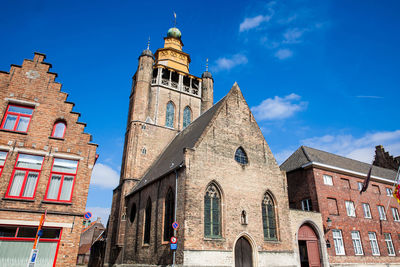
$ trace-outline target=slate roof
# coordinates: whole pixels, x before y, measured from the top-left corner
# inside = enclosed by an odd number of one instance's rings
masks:
[[[150,168],[137,185],[128,195],[138,191],[142,188],[168,173],[179,167],[184,162],[184,148],[193,148],[196,143],[209,124],[212,119],[219,109],[220,106],[224,103],[227,96],[226,96],[220,100],[220,101],[196,119],[190,124],[174,138],[164,151]]]
[[[361,173],[367,175],[368,172],[371,165],[370,164],[344,157],[330,153],[305,146],[302,146],[296,150],[285,162],[281,164],[280,168],[285,171],[288,172],[301,168],[305,164],[311,162],[324,164],[351,171]],[[391,180],[395,181],[394,180],[396,176],[396,172],[392,170],[376,166],[372,166],[372,176],[374,176]]]

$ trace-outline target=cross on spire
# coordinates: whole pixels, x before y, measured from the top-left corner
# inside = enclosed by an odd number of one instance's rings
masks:
[[[149,35],[147,46],[147,50],[149,50],[150,44],[150,37]]]
[[[206,60],[206,70],[208,73],[208,57]]]

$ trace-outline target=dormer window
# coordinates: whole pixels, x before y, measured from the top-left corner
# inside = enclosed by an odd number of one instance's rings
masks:
[[[235,156],[235,160],[239,163],[243,165],[249,164],[248,163],[248,158],[246,153],[242,147],[239,147],[236,151]]]
[[[50,136],[57,138],[64,138],[65,134],[66,126],[65,122],[61,121],[59,121],[55,123],[53,128],[52,135]]]

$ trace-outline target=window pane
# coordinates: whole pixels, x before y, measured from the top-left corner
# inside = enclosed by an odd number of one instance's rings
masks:
[[[64,179],[62,188],[60,198],[60,200],[70,200],[71,198],[71,194],[72,190],[73,182],[74,177],[72,176],[64,176]]]
[[[3,129],[12,130],[14,130],[14,128],[17,118],[17,116],[13,115],[7,115],[6,120],[4,124]]]
[[[173,128],[174,122],[174,107],[172,103],[170,101],[167,105],[166,112],[166,122],[165,126],[172,128]]]
[[[37,231],[37,227],[19,227],[19,228],[18,232],[17,237],[30,238],[35,238],[36,236]]]
[[[16,232],[17,228],[16,226],[0,226],[0,237],[15,237]]]
[[[23,154],[19,154],[18,161],[16,167],[23,168],[40,170],[42,165],[43,159],[43,157],[42,156],[38,156]]]
[[[43,233],[41,237],[41,238],[48,239],[58,239],[60,236],[60,229],[46,228],[43,229]]]
[[[32,115],[33,111],[33,109],[27,108],[16,106],[10,106],[9,108],[9,112],[13,112],[22,114],[31,115]]]
[[[71,173],[75,174],[77,170],[78,161],[55,158],[54,161],[52,171],[54,172]]]
[[[183,120],[183,126],[184,128],[188,126],[190,124],[191,120],[191,112],[189,107],[187,107],[184,109]]]
[[[26,183],[24,188],[23,195],[21,196],[26,197],[33,197],[34,191],[35,189],[38,176],[38,173],[34,172],[30,172],[28,175]]]
[[[58,123],[55,125],[55,129],[54,132],[53,137],[57,137],[62,138],[64,135],[64,133],[66,126],[64,123]]]
[[[8,153],[4,151],[0,151],[0,166],[4,166],[5,161],[7,154]]]
[[[16,131],[26,132],[29,124],[30,118],[28,117],[23,117],[21,116],[19,120],[18,125],[16,129]]]
[[[61,175],[52,175],[52,176],[49,187],[47,195],[47,199],[57,199],[61,180]]]
[[[14,174],[14,178],[13,179],[12,184],[9,191],[9,196],[19,196],[20,192],[21,192],[22,186],[26,172],[24,171],[16,170]]]

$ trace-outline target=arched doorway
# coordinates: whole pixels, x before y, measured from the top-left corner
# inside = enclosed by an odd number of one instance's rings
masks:
[[[252,248],[249,242],[246,238],[242,237],[240,237],[237,241],[235,247],[235,267],[252,267],[253,265]]]
[[[300,256],[301,267],[320,267],[321,265],[318,238],[314,230],[310,226],[305,224],[300,227],[298,234],[298,244],[299,248]]]

